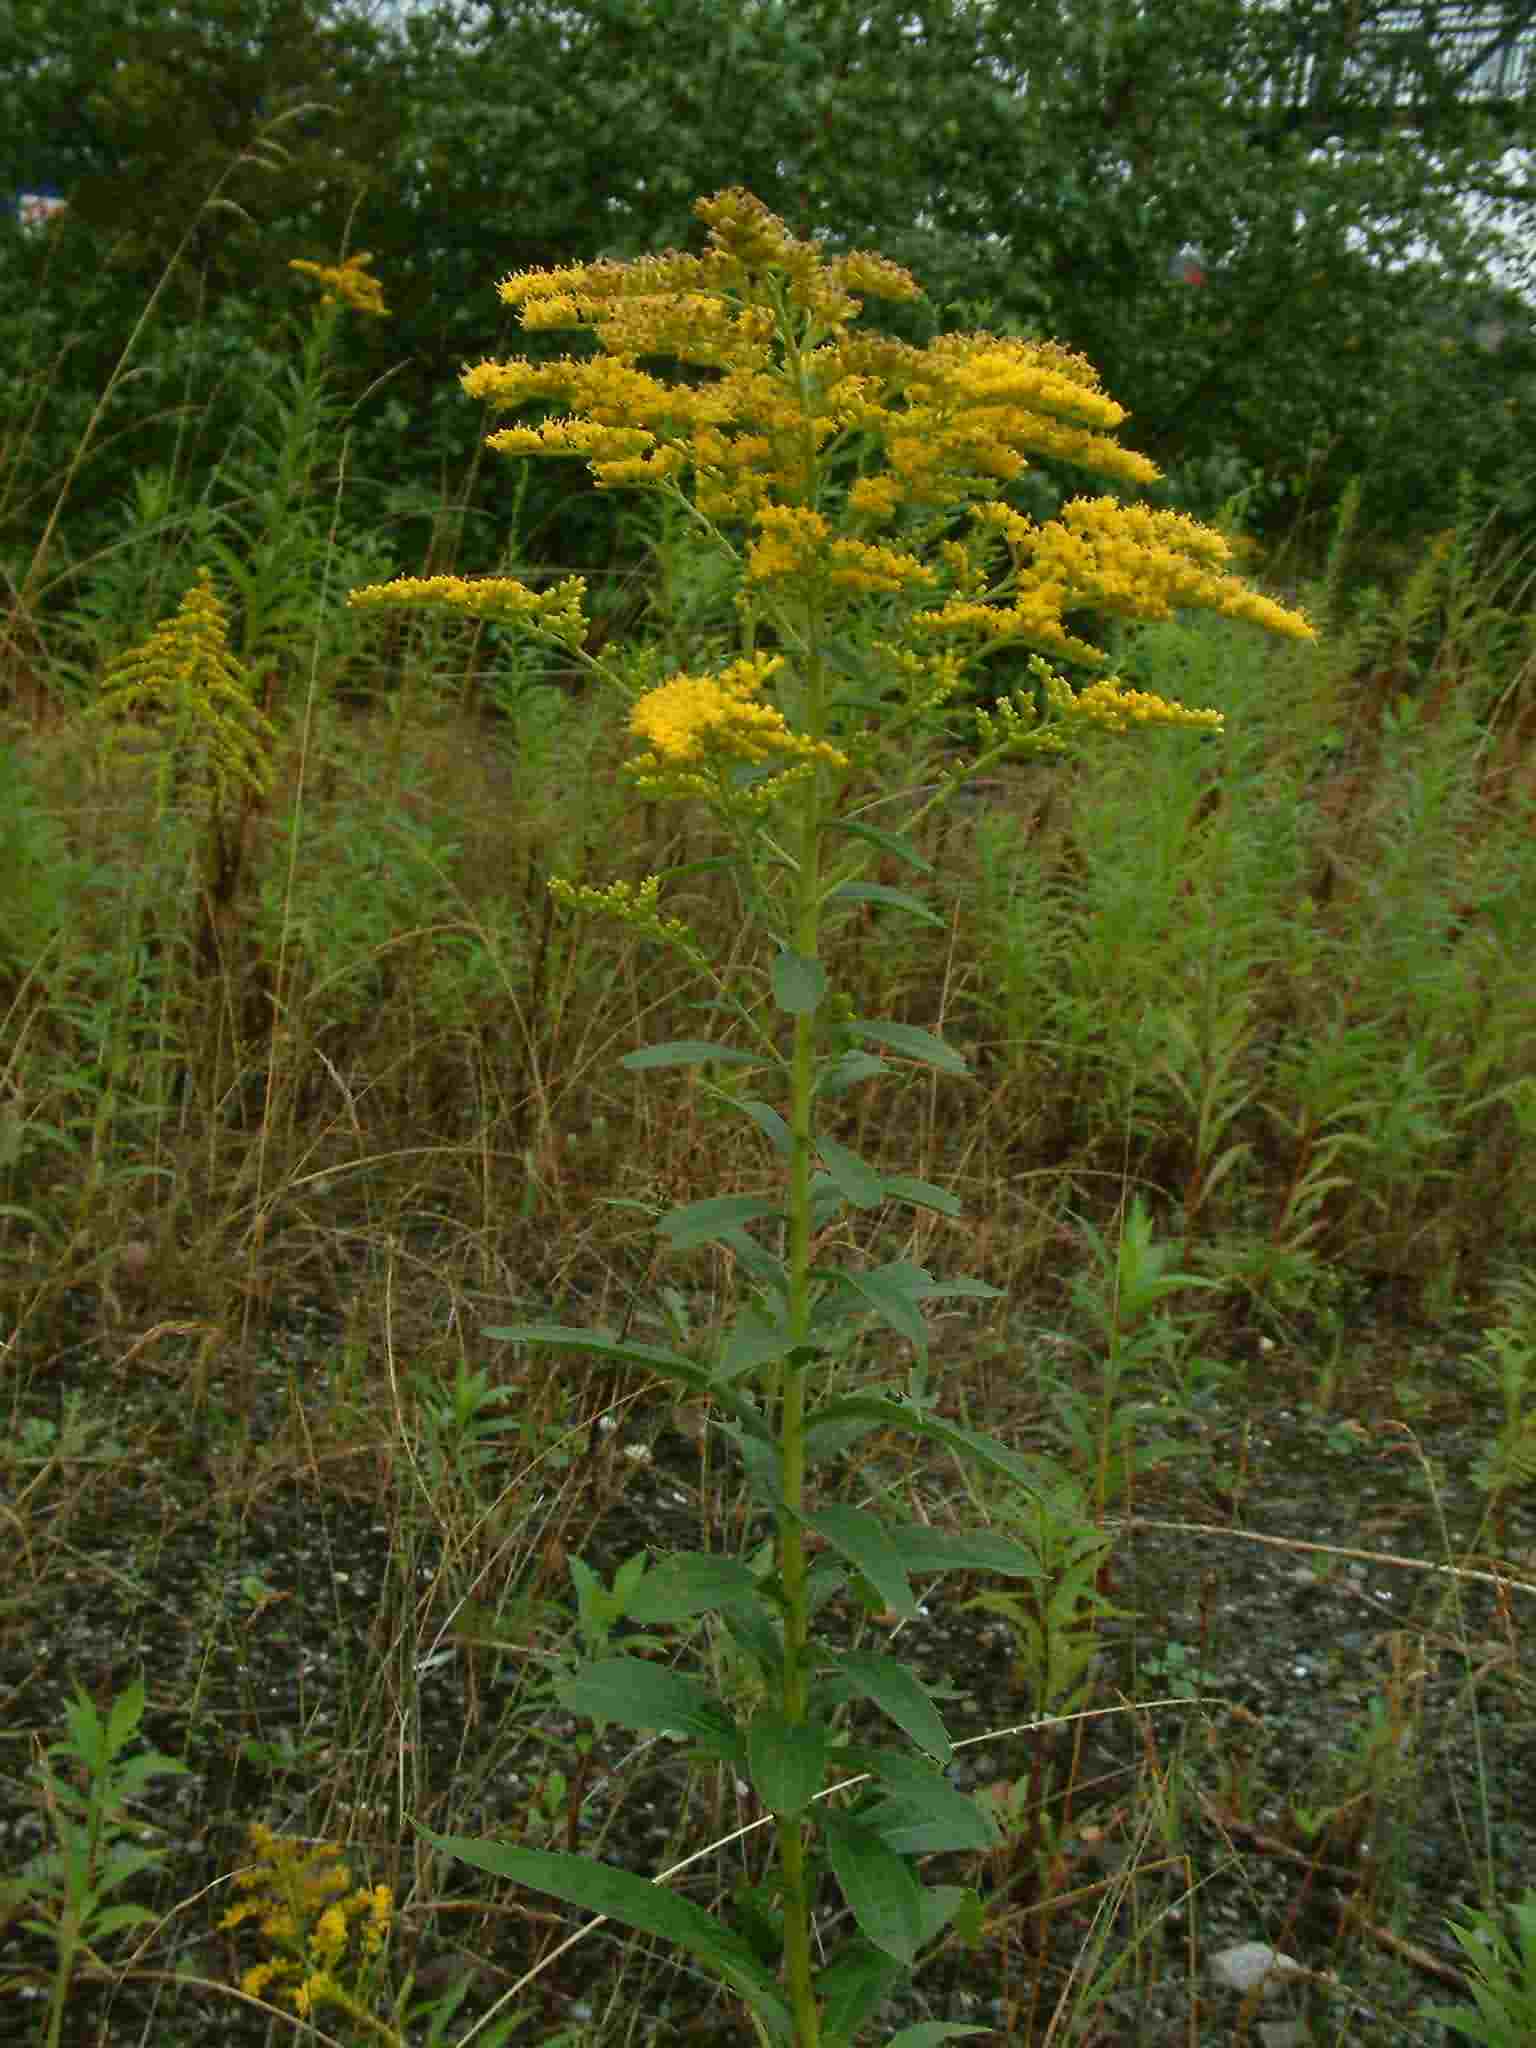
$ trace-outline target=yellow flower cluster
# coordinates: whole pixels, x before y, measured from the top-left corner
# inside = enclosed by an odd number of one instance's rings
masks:
[[[1021,692],[1001,700],[991,712],[980,708],[975,714],[979,739],[985,750],[1006,745],[1013,754],[1065,752],[1067,729],[1074,724],[1116,733],[1155,724],[1219,731],[1224,722],[1221,712],[1192,709],[1150,693],[1135,690],[1117,678],[1101,678],[1079,691],[1039,656],[1032,657],[1029,667],[1043,699],[1043,709]]]
[[[1220,730],[1225,720],[1219,711],[1190,708],[1150,693],[1137,690],[1112,677],[1093,681],[1075,694],[1071,714],[1106,731],[1123,732],[1140,725],[1157,724]]]
[[[914,614],[910,623],[919,632],[965,636],[987,644],[1017,641],[1039,647],[1064,658],[1093,665],[1105,659],[1102,650],[1070,633],[1062,623],[1062,613],[1068,608],[1068,593],[1063,585],[1040,583],[1022,592],[1008,605],[961,597],[949,599],[941,608]]]
[[[642,772],[720,761],[762,762],[771,759],[821,761],[841,768],[847,762],[834,746],[793,734],[778,707],[760,701],[763,685],[783,664],[782,657],[756,655],[737,661],[714,676],[675,675],[641,696],[630,713],[631,732],[654,751],[634,765]]]
[[[276,1983],[301,2016],[330,2001],[355,2012],[356,2000],[346,1985],[349,1946],[357,1935],[354,1968],[380,1955],[392,1923],[393,1899],[388,1886],[353,1889],[350,1869],[337,1844],[312,1845],[278,1836],[262,1823],[251,1823],[248,1833],[257,1862],[234,1878],[235,1887],[252,1895],[229,1909],[217,1924],[225,1931],[252,1919],[278,1954],[245,1970],[239,1983],[247,1995],[256,1999]]]
[[[514,274],[498,286],[530,332],[570,326],[593,336],[597,353],[546,363],[485,361],[464,374],[465,392],[506,410],[543,399],[606,427],[626,426],[653,437],[645,450],[616,455],[598,444],[589,453],[594,475],[605,486],[657,484],[692,466],[699,509],[712,520],[746,519],[767,503],[800,503],[813,482],[807,455],[835,436],[859,433],[884,443],[887,468],[854,484],[849,501],[863,519],[889,523],[903,504],[950,508],[1017,476],[1033,454],[1049,453],[1122,481],[1151,481],[1157,468],[1111,438],[1127,415],[1102,390],[1090,363],[1058,345],[982,335],[948,335],[923,348],[848,332],[866,294],[911,299],[919,289],[908,273],[874,254],[829,255],[819,243],[799,241],[752,196],[735,190],[697,204],[710,230],[710,246],[703,255],[667,254]],[[488,444],[514,454],[580,452],[567,430],[498,434]],[[706,382],[666,383],[640,366],[668,356],[718,373]],[[782,321],[788,316],[798,357],[791,376]]]
[[[264,793],[271,781],[270,753],[276,739],[276,730],[253,701],[249,676],[227,647],[228,618],[206,568],[200,568],[196,584],[184,595],[174,618],[159,626],[142,646],[117,658],[107,670],[95,710],[98,717],[124,722],[141,731],[147,722],[176,752],[178,766],[190,771],[195,785],[207,784],[220,807],[247,792]]]
[[[386,316],[388,310],[383,298],[381,282],[369,274],[367,268],[372,259],[371,252],[361,252],[334,266],[322,265],[301,259],[291,259],[288,266],[291,270],[312,278],[325,287],[321,303],[325,305],[344,303],[357,311],[376,317]]]
[[[468,579],[452,576],[424,578],[399,577],[385,584],[356,587],[348,593],[347,603],[358,609],[384,609],[400,606],[436,608],[500,624],[512,624],[541,632],[560,643],[573,647],[581,643],[589,629],[582,608],[586,585],[583,578],[571,576],[538,593],[515,579],[502,577]]]
[[[570,418],[559,418],[534,427],[507,428],[489,437],[486,444],[499,452],[511,454],[583,456],[594,463],[606,464],[645,455],[655,444],[655,436],[642,429],[616,427]]]
[[[539,404],[554,414],[541,424],[504,427],[488,444],[508,454],[581,456],[601,488],[641,486],[686,493],[704,521],[755,528],[745,550],[745,605],[756,595],[895,597],[930,591],[927,607],[904,621],[920,635],[945,636],[950,667],[1003,640],[1020,641],[1058,659],[1101,666],[1103,652],[1066,628],[1068,615],[1094,606],[1155,620],[1182,606],[1201,606],[1299,638],[1314,637],[1309,623],[1226,573],[1228,543],[1180,515],[1083,497],[1042,527],[997,502],[1001,490],[1042,454],[1129,485],[1156,480],[1156,466],[1115,439],[1126,418],[1085,358],[1057,344],[977,333],[943,335],[924,346],[852,331],[866,294],[910,300],[919,290],[907,272],[873,254],[832,255],[820,242],[799,240],[752,195],[735,189],[698,202],[707,249],[522,272],[501,280],[498,291],[529,331],[576,330],[582,347],[554,361],[486,361],[464,372],[464,391],[503,410]],[[785,776],[811,772],[837,750],[797,739],[759,692],[767,671],[747,663],[738,676],[676,676],[638,701],[631,728],[650,750],[637,765],[645,789],[740,797],[743,778],[721,768],[779,759]],[[357,591],[352,602],[440,603],[574,637],[580,626],[575,579],[540,597],[504,580],[476,585],[440,578]],[[927,535],[924,557],[869,537],[890,530]],[[1099,712],[1137,722],[1152,714],[1119,696]],[[978,515],[960,539],[942,533],[959,507]],[[844,493],[831,479],[852,457],[856,474]],[[991,576],[1000,541],[1011,559],[1004,575]]]
[[[1180,514],[1121,502],[1108,496],[1069,502],[1053,520],[1041,526],[1002,504],[985,504],[971,509],[977,526],[1000,533],[1013,560],[1012,593],[1008,604],[982,601],[972,589],[914,617],[913,625],[924,631],[977,637],[985,642],[1016,638],[1076,661],[1095,665],[1105,660],[1102,651],[1068,633],[1062,621],[1067,611],[1092,606],[1146,620],[1167,619],[1178,607],[1203,608],[1298,639],[1315,639],[1315,630],[1301,613],[1289,610],[1219,569],[1233,551],[1223,536]]]
[[[568,910],[611,916],[657,942],[673,947],[701,966],[706,958],[691,930],[683,920],[665,917],[659,909],[660,876],[651,874],[637,886],[619,879],[602,888],[571,882],[567,877],[552,877],[548,884],[551,895]]]
[[[765,506],[755,515],[760,537],[750,545],[747,557],[748,580],[765,584],[787,578],[810,584],[818,581],[853,592],[897,592],[913,584],[931,585],[936,579],[935,570],[912,555],[834,535],[825,517],[807,507]]]
[[[1076,600],[1144,619],[1168,618],[1178,608],[1204,608],[1297,639],[1315,639],[1315,631],[1302,614],[1289,610],[1219,568],[1232,557],[1230,545],[1221,535],[1180,514],[1103,498],[1071,501],[1048,526],[1019,533],[1028,524],[1009,514],[1006,530],[1017,561],[1030,556],[1027,578],[1070,587]]]

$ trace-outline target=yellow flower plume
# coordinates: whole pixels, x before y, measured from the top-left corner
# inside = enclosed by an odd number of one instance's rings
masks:
[[[338,265],[323,265],[302,259],[291,259],[288,268],[323,285],[321,305],[345,304],[355,310],[371,316],[384,317],[389,312],[383,298],[381,282],[369,274],[367,267],[372,260],[371,253],[365,251],[348,258]]]

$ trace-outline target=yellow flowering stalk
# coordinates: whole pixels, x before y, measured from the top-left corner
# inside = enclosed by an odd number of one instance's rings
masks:
[[[369,274],[367,267],[372,260],[371,252],[360,252],[336,265],[324,265],[302,259],[290,259],[289,269],[313,279],[324,287],[320,304],[326,307],[344,305],[370,316],[385,317],[388,311],[384,301],[381,283]]]
[[[248,1895],[224,1913],[217,1925],[227,1931],[253,1922],[272,1953],[242,1972],[239,1987],[251,1998],[281,1997],[306,2019],[330,2004],[384,2039],[399,2043],[399,2032],[371,2011],[367,1997],[369,1973],[384,1951],[392,1925],[393,1899],[388,1886],[356,1887],[340,1846],[327,1843],[314,1844],[283,1838],[258,1821],[248,1831],[256,1862],[236,1875],[234,1885]]]
[[[103,680],[94,715],[110,723],[113,746],[150,734],[164,741],[173,794],[204,791],[211,799],[216,816],[223,816],[247,797],[263,795],[270,786],[276,730],[254,702],[250,677],[228,649],[228,618],[205,567],[171,619],[158,627],[144,644],[113,661]]]
[[[860,1159],[829,1128],[829,1103],[901,1059],[964,1076],[962,1058],[931,1032],[858,1014],[829,980],[823,949],[832,923],[867,901],[932,920],[919,897],[863,878],[875,851],[928,871],[910,837],[871,826],[847,796],[896,733],[910,773],[971,670],[1005,642],[1030,649],[1032,686],[973,719],[974,756],[942,762],[935,803],[1000,756],[1062,750],[1076,734],[1221,721],[1106,675],[1077,690],[1048,657],[1103,670],[1104,654],[1065,621],[1092,606],[1151,620],[1196,604],[1283,634],[1313,630],[1230,575],[1227,543],[1188,520],[1095,496],[1041,525],[1022,517],[1002,495],[1037,457],[1059,458],[1117,485],[1150,482],[1156,468],[1114,438],[1126,418],[1083,358],[1056,345],[980,334],[946,335],[923,347],[854,331],[865,298],[914,299],[916,280],[881,257],[798,240],[751,194],[731,190],[698,202],[707,248],[515,274],[498,287],[528,332],[572,331],[572,352],[553,361],[484,362],[464,373],[464,391],[505,411],[542,407],[545,420],[502,428],[488,444],[510,455],[582,460],[599,488],[659,491],[735,581],[742,650],[709,673],[661,674],[644,689],[585,655],[630,696],[631,773],[641,792],[707,804],[732,843],[748,925],[762,930],[762,954],[722,971],[660,906],[660,876],[598,888],[556,879],[560,902],[619,917],[712,976],[723,1039],[678,1040],[627,1055],[626,1067],[737,1067],[748,1088],[700,1083],[765,1140],[760,1186],[674,1208],[657,1227],[672,1250],[723,1245],[747,1294],[712,1360],[584,1329],[527,1324],[488,1335],[637,1366],[708,1400],[775,1516],[774,1563],[765,1577],[712,1556],[626,1564],[609,1595],[616,1620],[641,1601],[646,1623],[691,1622],[707,1604],[756,1687],[717,1697],[705,1678],[620,1653],[588,1662],[556,1687],[565,1707],[630,1729],[687,1731],[696,1752],[749,1781],[775,1825],[778,1957],[687,1900],[591,1858],[430,1836],[448,1854],[688,1946],[743,1999],[761,2039],[791,2048],[845,2048],[962,1903],[954,1888],[925,1888],[914,1851],[985,1850],[999,1840],[994,1822],[943,1776],[952,1751],[935,1699],[895,1657],[846,1651],[815,1632],[820,1602],[850,1582],[899,1615],[917,1611],[909,1575],[958,1568],[1035,1576],[1034,1552],[990,1534],[948,1539],[864,1507],[816,1508],[806,1478],[819,1451],[874,1429],[904,1427],[1023,1486],[1033,1469],[1004,1445],[948,1423],[926,1391],[929,1301],[996,1294],[977,1280],[940,1281],[910,1260],[833,1262],[824,1245],[856,1236],[840,1218],[893,1203],[957,1214],[947,1191]],[[519,620],[532,635],[579,645],[580,586],[544,593],[501,579],[402,581],[353,591],[355,606],[431,603]],[[831,1399],[818,1367],[873,1316],[913,1350],[917,1367],[902,1385]],[[900,1740],[843,1747],[843,1710],[855,1699],[878,1710]],[[813,1917],[823,1873],[840,1886],[855,1933],[839,1947]],[[847,1804],[845,1770],[870,1787]]]

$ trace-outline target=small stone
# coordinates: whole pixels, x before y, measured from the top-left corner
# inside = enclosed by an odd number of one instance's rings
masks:
[[[1282,1988],[1286,1976],[1301,1972],[1301,1967],[1294,1959],[1274,1950],[1266,1944],[1254,1941],[1238,1944],[1214,1953],[1209,1959],[1209,1968],[1212,1976],[1222,1987],[1246,1995],[1262,1982],[1264,1986],[1262,1997],[1269,1998]]]

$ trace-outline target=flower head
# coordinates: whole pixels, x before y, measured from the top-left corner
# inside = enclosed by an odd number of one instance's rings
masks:
[[[369,274],[367,268],[372,259],[370,252],[360,252],[337,265],[322,265],[302,259],[291,259],[288,268],[314,279],[324,287],[321,303],[328,306],[343,303],[355,310],[371,316],[384,317],[388,311],[383,299],[381,283]]]

